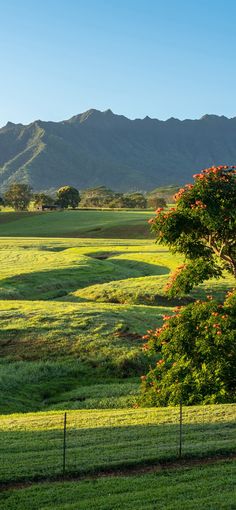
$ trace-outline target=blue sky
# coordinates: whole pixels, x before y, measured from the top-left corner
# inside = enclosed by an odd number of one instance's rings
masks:
[[[198,118],[208,112],[231,117],[236,115],[235,87],[236,81],[236,32],[235,28],[236,14],[236,2],[232,0],[44,0],[38,2],[31,0],[0,0],[0,41],[1,63],[0,94],[0,126],[4,125],[7,121],[27,123],[39,118],[43,120],[61,120],[91,108],[105,110],[110,108],[115,112],[133,118],[148,116],[163,119],[171,117],[184,118]]]

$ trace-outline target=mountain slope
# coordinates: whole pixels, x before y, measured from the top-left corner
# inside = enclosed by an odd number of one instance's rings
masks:
[[[114,114],[109,110],[102,112],[95,110],[90,110],[66,121],[58,122],[50,122],[36,121],[28,125],[9,123],[0,130],[0,186],[3,191],[10,182],[16,180],[29,183],[35,190],[55,188],[65,184],[71,184],[81,189],[102,184],[117,190],[140,189],[146,190],[163,185],[183,183],[191,179],[192,173],[212,164],[236,164],[236,118],[230,119],[213,115],[207,115],[198,120],[180,120],[172,118],[166,121],[148,118],[131,120],[123,116]]]

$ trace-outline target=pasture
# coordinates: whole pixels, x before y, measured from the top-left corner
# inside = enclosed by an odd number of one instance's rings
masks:
[[[106,406],[110,407],[136,404],[140,377],[150,362],[141,350],[143,336],[147,329],[159,326],[165,313],[171,313],[174,306],[182,300],[169,300],[165,295],[164,288],[170,273],[181,261],[151,240],[119,239],[115,242],[111,239],[35,238],[1,238],[0,256],[0,310],[1,316],[0,349],[1,360],[0,370],[2,377],[0,386],[1,402],[1,412],[28,411],[44,409],[53,402],[58,406],[71,407]],[[219,297],[230,287],[230,280],[212,282],[212,288],[215,295]],[[209,288],[202,286],[193,292],[199,296],[207,293]],[[102,378],[103,391],[99,398],[97,386]],[[80,401],[80,393],[88,387],[86,398]],[[75,392],[78,388],[78,401],[74,395],[69,397],[71,391]],[[131,396],[128,380],[131,376]],[[61,370],[64,379],[57,377]],[[127,400],[123,393],[127,386]],[[51,213],[45,216],[51,222]],[[46,369],[39,368],[44,361]],[[8,390],[8,398],[3,397]],[[65,394],[68,390],[68,400]]]
[[[141,465],[177,459],[179,455],[179,408],[170,408],[91,410],[71,411],[67,413],[66,452],[65,470],[67,474],[87,474],[107,470]],[[0,468],[0,482],[52,477],[62,475],[63,463],[63,434],[64,414],[58,411],[43,413],[16,414],[0,417],[0,423],[2,462]],[[236,405],[218,405],[183,407],[182,457],[206,457],[210,455],[229,454],[236,449],[235,423]]]
[[[227,510],[235,508],[235,486],[236,464],[231,460],[207,465],[174,469],[157,470],[152,473],[144,473],[128,476],[121,475],[89,479],[39,484],[35,484],[31,486],[5,490],[0,497],[0,509],[5,510],[24,510],[32,508],[42,509],[65,510],[153,510],[159,508],[163,510],[210,510],[221,509]]]
[[[128,464],[147,462],[157,458],[157,437],[162,426],[162,435],[171,447],[161,452],[163,458],[176,458],[176,431],[178,427],[177,409],[154,410],[136,409],[139,404],[139,381],[151,360],[146,357],[141,348],[146,330],[161,326],[163,314],[171,314],[175,306],[210,293],[220,300],[233,284],[233,279],[212,280],[196,289],[185,299],[168,299],[164,289],[170,274],[183,260],[156,243],[150,234],[147,220],[153,213],[145,211],[66,211],[49,213],[0,213],[0,313],[1,319],[0,342],[0,425],[5,464],[2,480],[21,480],[49,474],[43,453],[50,443],[51,458],[58,457],[58,473],[61,468],[61,437],[64,410],[69,410],[69,429],[79,431],[81,435],[73,435],[71,446],[75,457],[81,455],[81,449],[87,441],[89,452],[85,453],[81,473],[119,465],[120,450]],[[234,428],[235,406],[205,406],[203,415],[201,407],[186,411],[190,450],[186,454],[203,455],[207,440],[207,454],[235,451]],[[131,496],[124,500],[128,510],[139,495],[139,508],[152,508],[157,493],[153,487],[153,475],[132,478]],[[10,490],[3,494],[3,508],[16,508],[16,494],[20,497],[18,508],[26,508],[28,498],[32,497],[37,509],[44,500],[44,487],[33,487],[19,491]],[[97,498],[96,508],[119,508],[119,493],[123,497],[128,478],[121,477],[117,483],[116,479],[98,480],[97,484],[114,492],[114,499]],[[50,485],[47,502],[49,509],[55,492],[65,494],[71,490],[71,500],[64,504],[62,495],[60,508],[76,508],[77,485],[67,482],[63,492],[60,484]],[[80,483],[82,493],[81,508],[91,508],[87,493],[84,488],[95,482],[84,481]],[[219,481],[225,479],[233,465],[225,463],[221,471],[214,465]],[[103,457],[98,448],[93,448],[100,437],[105,441],[107,452]],[[161,474],[159,495],[165,494],[167,485],[165,474]],[[203,479],[201,483],[205,494],[201,502],[200,491],[198,509],[207,499],[207,482]],[[192,469],[183,476],[185,487],[191,486]],[[229,481],[225,488],[225,499],[231,502],[231,485]],[[174,488],[181,474],[172,472]],[[222,435],[227,433],[228,443],[222,443]],[[19,454],[25,450],[25,454],[18,465]],[[72,463],[72,471],[78,472],[78,465]],[[147,438],[147,426],[154,436]],[[180,509],[183,496],[178,494]],[[174,508],[170,498],[167,508]],[[202,419],[205,425],[204,434],[201,429]]]
[[[95,211],[91,210],[85,211],[81,209],[76,211],[66,210],[58,212],[43,213],[41,212],[17,212],[0,212],[0,220],[1,236],[13,236],[17,237],[28,236],[33,237],[37,236],[46,237],[78,237],[101,238],[113,238],[117,239],[121,238],[148,238],[152,237],[146,220],[153,216],[153,212],[144,210],[116,211]]]

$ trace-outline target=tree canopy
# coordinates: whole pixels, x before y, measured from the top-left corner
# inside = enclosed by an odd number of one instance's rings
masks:
[[[158,195],[152,194],[154,195],[149,195],[147,199],[147,207],[155,209],[160,207],[164,208],[168,206],[167,205],[166,201],[164,197],[156,196]]]
[[[147,200],[143,194],[139,192],[132,192],[134,193],[129,193],[124,195],[126,202],[126,207],[141,209],[145,209],[147,206]]]
[[[31,189],[29,185],[21,183],[12,183],[7,190],[4,195],[4,203],[11,206],[16,210],[18,211],[27,210],[31,199],[32,197]]]
[[[116,194],[115,192],[110,189],[105,187],[106,186],[97,186],[99,187],[89,188],[83,191],[81,195],[81,206],[86,207],[109,207],[112,202],[114,201]]]
[[[162,327],[148,333],[145,337],[145,342],[143,349],[149,353],[156,355],[156,364],[146,375],[142,376],[142,384],[143,404],[148,405],[175,405],[180,403],[189,404],[235,402],[236,394],[236,351],[235,347],[236,329],[236,293],[230,293],[223,305],[216,302],[209,297],[206,301],[192,303],[184,307],[176,307],[174,315],[164,316],[164,323]]]
[[[54,204],[55,202],[55,200],[49,195],[45,193],[41,192],[42,193],[36,193],[33,198],[34,200],[34,204],[36,207],[39,206],[49,206]]]
[[[80,201],[80,196],[79,191],[75,188],[71,186],[65,186],[58,189],[57,194],[59,204],[64,208],[68,208],[69,206],[73,208],[77,207]]]
[[[109,188],[107,188],[104,186],[98,186],[100,187],[91,188],[84,190],[81,195],[81,207],[97,207],[120,208],[146,208],[147,203],[146,199],[142,193],[134,192],[136,193],[126,193],[126,194],[115,192]]]
[[[194,176],[194,184],[188,184],[175,195],[176,205],[167,212],[160,208],[156,210],[157,216],[150,220],[152,229],[156,234],[157,242],[167,245],[172,252],[178,252],[186,256],[186,263],[182,265],[172,277],[169,287],[170,294],[180,294],[189,292],[194,285],[213,277],[218,277],[222,275],[223,270],[227,270],[236,277],[236,167],[220,166],[209,168]]]
[[[184,307],[177,307],[174,315],[165,315],[163,327],[148,332],[145,336],[144,350],[156,355],[156,364],[147,374],[142,376],[142,386],[143,404],[148,405],[175,405],[181,401],[186,404],[234,402],[236,397],[236,351],[235,347],[236,331],[236,292],[229,293],[224,303],[219,305],[210,295],[206,301],[196,301]],[[151,222],[152,228],[157,236],[157,241],[168,246],[173,251],[185,255],[186,263],[179,267],[172,277],[167,290],[172,295],[189,292],[194,285],[213,277],[222,276],[225,269],[236,278],[236,167],[219,166],[209,168],[194,176],[194,184],[188,184],[176,194],[176,207],[166,212],[161,207],[156,211],[157,215]]]

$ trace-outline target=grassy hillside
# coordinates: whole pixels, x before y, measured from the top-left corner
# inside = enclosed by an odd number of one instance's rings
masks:
[[[2,360],[0,368],[1,380],[0,386],[1,402],[1,412],[44,409],[53,405],[59,407],[108,407],[133,405],[136,401],[139,384],[138,378],[123,382],[118,378],[142,373],[147,362],[140,348],[142,343],[141,337],[148,327],[158,325],[167,309],[165,304],[159,307],[137,306],[129,304],[121,305],[114,303],[95,303],[89,299],[74,296],[73,292],[87,288],[93,284],[119,280],[124,282],[124,296],[128,289],[130,277],[139,279],[140,275],[151,274],[157,279],[163,270],[161,261],[155,260],[154,253],[157,249],[152,242],[119,240],[116,245],[113,240],[65,239],[2,239],[0,255],[0,293],[2,299],[0,305],[2,324],[0,336],[0,349]],[[143,288],[146,293],[144,277]]]
[[[48,484],[34,485],[19,490],[13,489],[3,492],[0,498],[0,509],[5,510],[25,510],[29,508],[61,510],[152,510],[159,508],[163,510],[227,510],[235,508],[235,488],[236,462],[232,460],[227,462],[219,462],[214,465],[206,465],[174,470],[167,469],[162,472],[157,472],[127,476],[104,477],[97,479]]]
[[[132,406],[138,402],[139,375],[143,373],[149,362],[141,351],[142,337],[147,329],[156,327],[162,323],[162,314],[169,313],[179,301],[166,299],[164,288],[170,273],[180,261],[164,248],[156,245],[152,240],[124,239],[35,238],[2,238],[0,256],[0,310],[1,318],[0,345],[0,377],[1,412],[27,411],[53,408],[107,408]],[[210,283],[194,291],[197,297],[209,292],[208,286],[220,298],[233,282],[229,279]],[[53,213],[44,215],[46,227],[50,230]],[[76,212],[65,214],[67,227],[71,226],[68,218],[78,217]],[[113,213],[107,213],[107,221],[114,218]],[[31,216],[17,222],[31,222]],[[57,226],[65,229],[63,222]]]
[[[234,164],[236,159],[235,140],[236,118],[228,119],[222,116],[207,115],[198,120],[180,120],[171,118],[164,122],[149,118],[131,120],[121,115],[115,115],[109,110],[102,112],[93,109],[62,122],[50,122],[36,121],[26,125],[9,123],[0,130],[0,186],[3,190],[14,180],[28,183],[36,190],[54,189],[66,184],[82,189],[102,184],[117,190],[124,191],[138,189],[149,190],[158,186],[177,185],[188,182],[194,172],[212,164]]]
[[[108,407],[132,405],[136,402],[139,384],[138,379],[121,382],[119,378],[142,373],[147,362],[140,348],[142,344],[142,336],[148,327],[154,327],[161,322],[163,313],[167,311],[166,304],[159,307],[136,306],[129,303],[122,305],[111,303],[95,303],[89,299],[79,297],[73,294],[74,289],[85,289],[95,282],[103,283],[117,279],[124,282],[124,295],[128,292],[130,276],[139,280],[141,275],[154,273],[156,280],[163,271],[161,262],[153,256],[157,247],[142,241],[121,241],[115,246],[112,241],[68,240],[25,239],[2,239],[0,257],[1,296],[0,309],[2,324],[0,335],[0,351],[3,362],[0,366],[1,381],[0,385],[1,403],[1,412],[11,412],[15,410],[34,410],[53,406],[64,407]],[[146,283],[143,277],[143,290],[146,294]],[[14,362],[10,366],[7,360]],[[42,365],[42,359],[46,365]]]
[[[0,256],[0,298],[9,299],[45,300],[56,299],[79,302],[94,301],[128,304],[140,304],[168,306],[172,306],[176,301],[169,301],[165,295],[164,288],[170,273],[174,269],[181,263],[182,259],[170,254],[166,248],[156,245],[152,240],[122,240],[62,239],[2,238]],[[208,282],[194,291],[194,295],[203,295],[205,290],[211,288],[214,293],[219,295],[233,284],[232,278],[228,277],[223,280],[214,280]],[[48,215],[49,223],[50,228],[50,215]]]
[[[149,238],[147,219],[153,213],[134,211],[127,212],[69,211],[61,213],[0,213],[0,313],[1,319],[0,342],[0,433],[3,462],[0,467],[0,481],[11,482],[61,475],[62,465],[64,409],[68,410],[67,425],[68,455],[66,461],[67,472],[83,474],[153,463],[159,460],[176,459],[178,455],[179,408],[151,409],[135,408],[139,406],[139,377],[155,359],[147,359],[141,348],[146,330],[161,325],[163,313],[172,313],[173,306],[180,302],[166,298],[164,288],[171,272],[182,261]],[[0,508],[60,508],[78,508],[78,496],[81,508],[93,508],[92,498],[97,509],[124,508],[154,508],[157,500],[163,504],[160,508],[182,508],[183,502],[191,504],[194,496],[198,509],[209,503],[210,485],[200,477],[200,469],[193,473],[201,487],[201,493],[197,492],[191,471],[173,474],[171,492],[169,475],[160,475],[159,483],[153,486],[154,474],[132,479],[132,483],[125,477],[95,481],[82,481],[79,485],[71,483],[47,485],[3,492],[0,498]],[[183,411],[183,455],[198,457],[235,452],[235,404],[186,408]],[[218,505],[232,502],[232,485],[230,475],[233,464],[222,464],[222,469],[213,468],[218,484],[223,484],[224,498],[211,496]],[[188,299],[204,296],[211,291],[219,300],[233,283],[232,278],[209,282],[194,291]],[[111,491],[112,496],[97,494],[97,486],[99,491]],[[204,476],[211,473],[206,466]],[[190,496],[186,499],[185,490],[189,490]],[[124,495],[129,485],[129,496]],[[181,480],[183,490],[178,489]]]
[[[72,303],[18,301],[1,301],[1,312],[2,324],[0,340],[0,355],[12,360],[47,360],[63,359],[67,357],[75,357],[85,361],[89,361],[96,365],[105,363],[109,366],[122,366],[122,359],[125,364],[137,366],[138,358],[142,357],[139,351],[142,343],[141,336],[145,332],[147,327],[151,327],[160,324],[165,308],[158,307],[134,306],[124,307],[120,305],[85,303],[76,304]]]
[[[72,237],[111,238],[120,239],[124,238],[139,239],[152,237],[147,221],[155,213],[148,211],[88,211],[78,210],[76,211],[65,211],[45,213],[33,212],[26,213],[0,212],[0,236],[7,236],[22,237],[26,236],[33,237]]]

